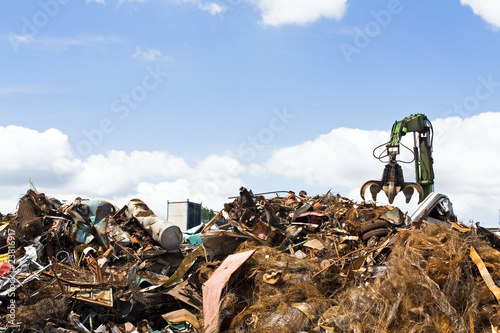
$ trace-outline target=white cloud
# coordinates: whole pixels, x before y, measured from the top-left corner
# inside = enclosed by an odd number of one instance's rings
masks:
[[[433,124],[436,132],[434,155],[436,167],[436,172],[439,176],[436,181],[439,186],[451,191],[464,195],[476,195],[483,198],[491,196],[500,197],[500,193],[497,189],[500,185],[500,158],[497,152],[500,145],[500,136],[498,132],[498,126],[500,126],[500,112],[490,112],[481,114],[465,119],[454,117],[434,120]],[[500,201],[495,206],[491,208],[495,210],[500,208]]]
[[[345,14],[347,0],[260,0],[252,0],[252,3],[261,11],[262,19],[262,23],[266,25],[277,26],[285,24],[302,24],[311,23],[323,17],[330,19],[339,19]]]
[[[135,151],[128,153],[121,151],[110,151],[105,154],[94,154],[83,160],[74,158],[66,135],[55,129],[40,132],[19,126],[0,127],[0,154],[8,163],[0,163],[0,180],[4,186],[0,194],[0,212],[6,213],[14,210],[18,199],[27,190],[30,177],[40,191],[62,200],[72,201],[78,196],[93,199],[107,200],[118,206],[122,205],[132,198],[137,197],[143,199],[159,216],[165,216],[166,200],[177,201],[189,199],[195,202],[201,202],[215,209],[219,209],[229,196],[234,194],[243,183],[239,176],[247,169],[236,160],[228,156],[210,155],[192,166],[188,165],[183,158],[159,151]]]
[[[182,158],[176,157],[164,152],[151,152],[135,151],[128,154],[122,151],[111,151],[103,155],[91,155],[82,164],[79,171],[75,171],[75,176],[71,186],[89,195],[112,196],[116,196],[125,193],[132,193],[140,182],[148,180],[157,182],[168,179],[175,179],[183,176],[189,173],[189,168]]]
[[[81,193],[87,196],[106,198],[118,206],[123,205],[133,197],[137,197],[147,203],[150,208],[160,216],[165,216],[166,201],[182,201],[188,199],[194,202],[201,202],[205,205],[219,210],[228,196],[234,194],[242,184],[242,180],[237,177],[244,172],[245,168],[237,161],[229,157],[213,155],[206,157],[194,166],[189,166],[182,158],[171,155],[165,152],[134,152],[127,154],[121,151],[112,151],[104,155],[92,155],[76,170],[74,179],[66,185],[67,191],[74,193]]]
[[[136,52],[131,56],[135,59],[139,61],[143,61],[147,62],[165,60],[169,60],[169,57],[165,56],[157,49],[153,49],[143,50],[139,47],[136,47]]]
[[[118,0],[117,2],[117,4],[118,2],[117,7],[119,7],[126,2],[130,2],[132,3],[134,2],[143,3],[147,0]]]
[[[9,126],[5,127],[0,127],[0,156],[9,163],[0,163],[0,178],[3,184],[8,184],[12,183],[16,184],[20,181],[27,182],[29,178],[37,178],[48,177],[53,181],[65,175],[65,171],[60,169],[58,165],[67,165],[76,166],[77,162],[73,157],[70,151],[70,147],[66,135],[56,129],[49,129],[41,133],[37,131],[17,126]],[[60,174],[56,174],[56,169]]]
[[[165,216],[167,200],[172,201],[184,201],[189,199],[192,202],[201,203],[204,207],[209,207],[215,210],[219,210],[223,208],[223,203],[228,201],[227,197],[238,193],[238,189],[241,184],[240,182],[236,187],[227,192],[219,191],[212,192],[210,188],[206,188],[189,178],[181,178],[171,182],[162,182],[158,183],[142,182],[138,184],[135,196],[146,202],[149,207],[159,216]],[[126,203],[131,197],[125,197],[121,198],[117,198],[115,202],[121,202]]]
[[[106,1],[104,0],[86,0],[86,3],[97,2],[95,3],[102,4],[106,4]]]
[[[85,36],[74,38],[59,38],[51,37],[35,38],[31,36],[12,35],[14,34],[8,36],[12,46],[16,48],[20,47],[28,47],[36,49],[43,49],[57,52],[64,51],[71,47],[97,48],[106,45],[120,41],[119,37],[113,36]]]
[[[25,95],[46,94],[57,93],[61,93],[63,89],[59,89],[51,87],[46,84],[45,85],[39,84],[24,84],[20,85],[12,83],[8,85],[0,85],[0,96],[7,96],[20,94]]]
[[[500,2],[496,0],[460,0],[461,4],[470,6],[474,13],[483,18],[487,22],[497,28],[500,28]]]
[[[367,177],[374,177],[372,170],[377,167],[381,169],[383,165],[372,157],[372,151],[374,147],[388,141],[388,133],[380,131],[367,131],[345,128],[333,129],[329,134],[322,135],[312,141],[308,141],[302,144],[277,150],[273,154],[267,163],[268,170],[275,174],[280,174],[291,179],[302,179],[308,184],[313,185],[334,184],[338,186],[350,187]]]
[[[287,24],[297,24],[301,25],[314,22],[322,18],[333,19],[339,19],[343,17],[347,8],[347,0],[252,0],[244,0],[257,8],[261,14],[261,21],[264,25],[277,26]],[[220,3],[212,2],[205,2],[201,0],[170,0],[178,4],[194,4],[200,9],[214,15],[220,14],[228,9]],[[133,2],[143,3],[147,0],[117,0],[118,6],[119,7],[126,2],[134,3]],[[86,0],[87,2],[96,2],[101,4],[105,4],[105,0]]]
[[[198,6],[201,10],[209,12],[212,15],[216,15],[225,11],[226,9],[225,7],[220,5],[216,3],[199,3]]]
[[[224,6],[214,2],[204,2],[201,0],[171,0],[174,2],[178,4],[192,4],[197,5],[198,9],[200,9],[209,13],[212,15],[216,15],[221,13],[227,10],[228,9]]]
[[[493,224],[497,222],[497,214],[500,207],[500,192],[496,189],[500,188],[500,156],[496,153],[500,144],[500,134],[497,129],[500,124],[500,112],[488,112],[464,119],[457,117],[450,117],[442,119],[432,120],[435,132],[433,158],[434,156],[435,190],[450,196],[458,216],[465,222],[471,219],[485,223]],[[414,172],[410,169],[405,171],[406,179],[413,179]]]
[[[8,39],[12,46],[13,45],[26,45],[32,43],[34,40],[33,36],[25,35],[20,35],[11,33],[8,35]]]
[[[73,157],[67,136],[58,130],[52,129],[42,132],[16,126],[0,127],[0,155],[6,163],[0,164],[0,180],[3,186],[0,196],[0,212],[12,212],[19,197],[27,190],[29,178],[32,178],[39,190],[58,199],[71,201],[78,196],[94,199],[108,200],[119,207],[136,196],[144,201],[160,216],[166,216],[166,202],[189,200],[201,203],[217,211],[243,186],[253,189],[251,185],[259,182],[269,188],[283,187],[304,189],[311,193],[310,188],[330,189],[356,201],[360,200],[359,191],[362,184],[369,179],[380,179],[384,165],[372,157],[373,148],[388,141],[390,122],[387,131],[370,131],[346,128],[338,128],[311,141],[275,150],[265,163],[245,165],[242,160],[226,155],[209,155],[194,163],[188,163],[181,157],[158,151],[136,151],[128,153],[121,151],[110,151],[104,154],[94,154],[83,160]],[[434,150],[435,190],[449,196],[460,219],[466,222],[471,219],[495,225],[500,204],[500,157],[497,153],[500,142],[500,112],[488,112],[465,119],[454,117],[431,120],[435,129]],[[416,206],[416,199],[409,205],[404,204],[404,196],[399,194],[395,202],[402,210],[412,212]],[[412,164],[403,166],[406,181],[415,181],[414,170]],[[413,137],[409,135],[402,140],[408,147],[413,145]],[[382,204],[388,203],[382,192],[377,199]],[[410,157],[402,152],[401,157]]]

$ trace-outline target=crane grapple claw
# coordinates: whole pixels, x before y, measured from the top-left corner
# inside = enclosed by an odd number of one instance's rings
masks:
[[[363,200],[365,200],[364,195],[367,189],[370,188],[370,190],[372,197],[373,201],[376,201],[377,194],[382,190],[382,185],[381,181],[371,180],[366,182],[365,182],[361,188],[360,193],[361,196]]]
[[[361,188],[361,196],[364,201],[364,193],[369,187],[373,199],[375,202],[378,193],[383,190],[387,197],[390,204],[392,204],[397,194],[402,191],[405,196],[406,203],[409,203],[414,192],[419,193],[419,203],[424,199],[424,190],[420,184],[409,182],[404,182],[402,167],[396,161],[391,161],[385,166],[381,181],[372,180],[365,182]]]
[[[402,190],[404,194],[406,199],[406,203],[410,203],[409,202],[414,192],[415,189],[419,195],[418,203],[422,202],[424,198],[424,190],[421,185],[416,183],[410,182],[405,182],[403,187]]]

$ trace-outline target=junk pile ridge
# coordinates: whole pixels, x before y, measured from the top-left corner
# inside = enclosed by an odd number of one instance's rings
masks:
[[[241,187],[239,196],[229,203],[210,221],[189,234],[180,232],[180,228],[157,216],[140,199],[133,199],[121,209],[106,201],[77,198],[69,204],[30,189],[19,201],[17,214],[0,215],[0,330],[16,332],[167,332],[174,333],[205,332],[356,332],[497,332],[500,321],[500,238],[479,225],[466,226],[458,222],[434,224],[425,221],[417,226],[396,206],[379,206],[372,202],[356,202],[329,192],[320,196],[308,196],[306,191],[268,198]]]

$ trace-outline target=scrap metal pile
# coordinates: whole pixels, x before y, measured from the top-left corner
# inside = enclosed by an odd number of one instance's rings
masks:
[[[0,295],[1,304],[0,331],[36,332],[329,332],[496,332],[500,322],[500,254],[498,237],[479,226],[450,225],[423,223],[417,229],[399,208],[367,202],[358,203],[334,194],[310,197],[303,190],[297,195],[291,191],[286,197],[265,198],[241,187],[239,197],[227,204],[214,219],[191,234],[182,234],[179,228],[158,217],[140,200],[134,199],[120,209],[105,201],[77,199],[67,204],[31,189],[20,199],[17,214],[1,216]]]

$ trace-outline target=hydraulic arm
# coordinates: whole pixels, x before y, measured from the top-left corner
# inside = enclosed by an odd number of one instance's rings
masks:
[[[397,194],[402,191],[406,198],[406,202],[409,202],[415,190],[419,193],[419,203],[433,191],[434,178],[432,152],[433,136],[433,132],[432,125],[425,115],[421,114],[415,114],[395,122],[391,130],[391,134],[389,142],[376,147],[373,154],[377,159],[381,160],[388,157],[388,161],[384,161],[385,165],[381,181],[372,180],[365,182],[361,188],[361,196],[364,201],[364,194],[369,187],[373,200],[375,200],[378,193],[383,190],[391,204]],[[415,168],[415,182],[405,182],[402,169],[398,163],[397,156],[400,152],[400,145],[412,151]],[[401,138],[409,132],[413,132],[414,144],[413,150],[404,146],[401,142]],[[375,151],[385,145],[385,150],[378,156],[375,155]]]

